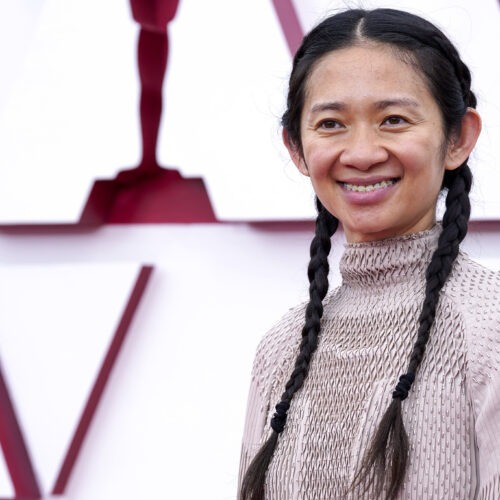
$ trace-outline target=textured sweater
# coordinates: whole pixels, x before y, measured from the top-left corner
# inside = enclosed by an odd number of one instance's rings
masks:
[[[405,372],[416,334],[424,293],[426,267],[437,244],[440,225],[430,230],[412,235],[369,243],[347,244],[340,265],[342,284],[327,295],[318,348],[312,359],[308,378],[292,400],[285,429],[281,434],[266,477],[266,500],[315,500],[377,498],[373,492],[362,494],[348,489],[378,423],[389,404],[399,376]],[[402,402],[403,419],[409,440],[409,465],[399,499],[500,499],[500,275],[484,268],[460,253],[442,293],[425,355],[408,398]],[[249,463],[270,431],[269,422],[292,370],[300,341],[305,304],[291,310],[260,342],[254,362],[240,464],[240,481]]]

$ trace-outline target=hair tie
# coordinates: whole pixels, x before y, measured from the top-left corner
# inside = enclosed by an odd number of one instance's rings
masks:
[[[271,426],[274,431],[279,434],[283,431],[286,423],[287,416],[287,412],[290,406],[290,403],[286,401],[282,401],[276,405],[276,411],[273,416],[271,420]]]
[[[399,377],[399,381],[392,395],[393,399],[399,398],[402,401],[407,398],[409,391],[416,376],[410,372]]]

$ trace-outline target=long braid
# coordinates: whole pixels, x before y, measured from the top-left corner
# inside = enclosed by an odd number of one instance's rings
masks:
[[[271,420],[272,433],[252,461],[245,474],[242,484],[240,496],[240,500],[264,500],[265,477],[275,449],[279,435],[284,429],[290,404],[295,393],[301,388],[308,373],[311,358],[317,347],[323,312],[323,306],[322,302],[328,290],[328,280],[329,268],[328,257],[331,247],[331,238],[338,228],[338,220],[325,209],[317,198],[316,201],[318,213],[315,234],[310,247],[310,260],[308,268],[309,288],[309,301],[305,314],[305,322],[302,332],[302,338],[294,369],[286,385],[280,401],[276,406],[276,411]]]
[[[366,478],[365,489],[374,484],[379,495],[387,483],[387,499],[395,498],[404,480],[408,456],[408,437],[402,420],[401,403],[407,396],[423,358],[431,329],[435,318],[440,293],[451,271],[459,250],[459,246],[467,233],[470,210],[469,192],[471,188],[472,175],[466,161],[458,169],[446,172],[444,184],[448,189],[446,200],[446,210],[443,217],[442,228],[438,243],[426,272],[426,281],[425,296],[419,320],[419,327],[416,341],[413,348],[406,374],[402,375],[393,393],[392,401],[382,418],[354,482],[354,486],[361,485]]]
[[[472,182],[472,175],[466,160],[459,168],[445,172],[443,187],[448,189],[446,200],[446,210],[443,216],[442,229],[437,246],[426,271],[426,282],[425,295],[419,320],[419,328],[406,373],[401,376],[392,395],[393,399],[383,416],[353,482],[352,488],[364,485],[365,491],[373,484],[379,494],[386,485],[388,499],[395,498],[403,483],[407,467],[409,444],[402,417],[401,404],[407,397],[423,358],[431,329],[435,319],[440,293],[453,268],[453,264],[459,252],[459,245],[466,236],[470,214],[470,205],[469,194]],[[436,67],[432,65],[420,65],[422,72],[427,75],[427,79],[435,97],[441,108],[446,132],[452,134],[461,128],[456,118],[463,116],[467,107],[475,108],[477,103],[476,98],[471,89],[471,73],[460,57],[458,52],[451,42],[440,32],[424,21],[419,29],[408,29],[408,39],[413,38],[422,54],[430,52],[441,54],[442,70],[454,75],[454,79],[436,78]],[[392,43],[393,33],[389,30],[383,32],[379,38]],[[392,11],[383,11],[390,16]],[[449,66],[448,70],[443,69],[445,65]]]
[[[466,236],[470,212],[470,203],[468,194],[471,188],[472,176],[468,165],[464,164],[459,169],[449,172],[448,180],[450,186],[446,198],[446,209],[442,223],[442,230],[438,242],[438,246],[433,255],[426,272],[426,289],[423,307],[419,321],[420,325],[416,342],[410,360],[408,371],[415,373],[422,360],[431,327],[434,321],[439,294],[452,269],[453,263],[459,251],[459,245]]]

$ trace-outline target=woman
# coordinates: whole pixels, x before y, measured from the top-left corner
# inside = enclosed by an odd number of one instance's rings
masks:
[[[326,19],[306,36],[294,59],[286,110],[282,120],[284,142],[297,169],[310,178],[317,197],[318,215],[308,271],[311,301],[290,311],[261,342],[255,360],[242,453],[240,499],[295,499],[372,498],[437,499],[500,498],[500,277],[473,262],[458,249],[467,231],[471,174],[467,161],[481,129],[468,69],[449,40],[432,24],[414,15],[389,9],[369,10],[349,10]],[[341,261],[342,285],[327,295],[329,241],[341,222],[348,243]],[[440,191],[446,192],[446,210],[441,224],[436,224],[436,205]]]

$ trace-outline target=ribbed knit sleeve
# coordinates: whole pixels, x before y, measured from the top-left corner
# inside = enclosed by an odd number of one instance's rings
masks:
[[[485,342],[481,345],[485,349],[478,362],[484,361],[487,370],[477,370],[473,376],[471,389],[474,409],[476,413],[476,437],[478,453],[478,498],[486,500],[495,499],[500,499],[500,375],[499,371],[500,361],[500,344],[497,331],[497,338],[481,339]]]
[[[273,412],[274,406],[278,403],[295,357],[298,351],[298,346],[301,336],[301,330],[304,319],[304,312],[305,306],[301,305],[290,310],[264,337],[259,344],[255,355],[248,398],[242,445],[238,486],[239,491],[243,477],[248,466],[262,444],[268,436],[271,430],[269,423],[269,414]]]
[[[470,302],[464,313],[467,322],[469,363],[468,381],[475,421],[478,479],[478,499],[500,499],[500,274],[488,270],[474,263],[466,262],[467,269],[458,270],[468,283],[468,287],[463,289],[462,303]]]

